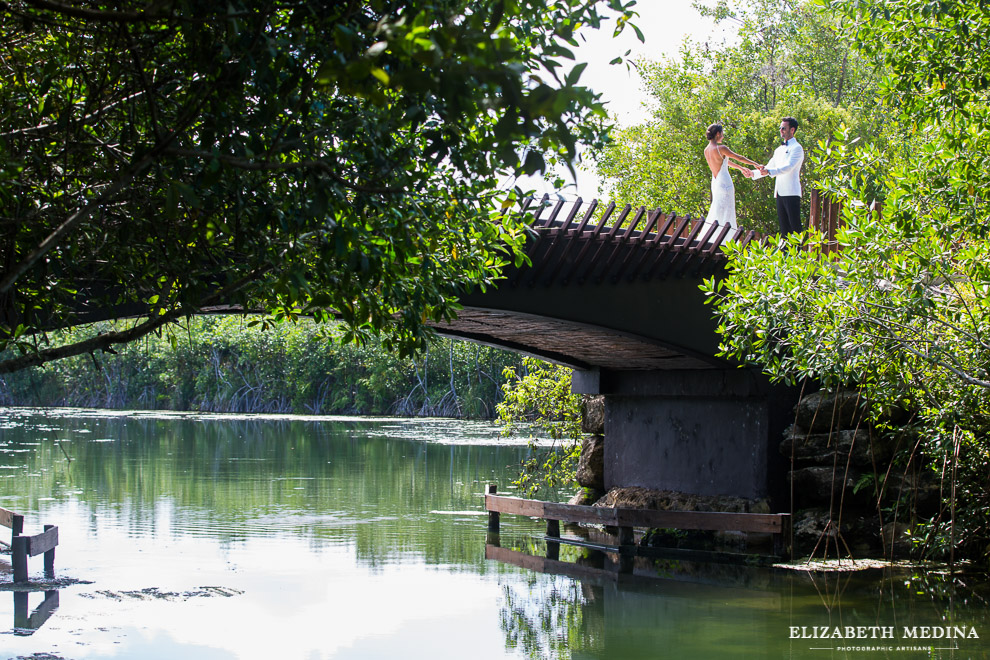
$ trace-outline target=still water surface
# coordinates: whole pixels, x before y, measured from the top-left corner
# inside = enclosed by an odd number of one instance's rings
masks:
[[[889,571],[840,575],[639,560],[632,576],[616,573],[617,558],[564,545],[559,556],[571,569],[540,559],[546,550],[540,522],[505,515],[498,547],[488,546],[481,497],[487,482],[507,484],[528,447],[498,439],[492,425],[441,420],[220,416],[68,410],[0,410],[0,506],[26,514],[26,533],[37,533],[44,522],[59,525],[55,583],[45,583],[41,556],[30,559],[31,580],[42,586],[29,594],[26,612],[0,556],[0,657],[223,659],[234,658],[573,658],[984,658],[990,648],[990,619],[985,581]],[[793,639],[794,626],[811,635],[814,629],[856,626],[892,631],[893,639]],[[904,627],[949,625],[975,630],[981,638],[904,640]],[[45,587],[58,598],[58,608],[45,619]]]

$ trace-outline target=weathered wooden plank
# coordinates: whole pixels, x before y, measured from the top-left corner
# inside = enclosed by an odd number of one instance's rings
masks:
[[[57,545],[57,526],[45,524],[44,527],[46,533],[53,532],[56,534],[55,544],[51,546],[48,550],[44,551],[44,569],[46,578],[50,579],[54,579],[54,570],[55,548]]]
[[[742,531],[766,533],[781,533],[790,521],[790,514],[770,514],[722,512],[676,511],[585,506],[492,495],[486,495],[486,510],[578,523],[607,525],[621,527],[646,527],[724,531]]]
[[[782,519],[789,514],[764,514],[721,512],[667,511],[636,509],[617,509],[618,525],[623,526],[722,531],[741,531],[765,533],[779,533],[783,527]]]
[[[566,286],[574,274],[584,263],[584,258],[592,245],[597,242],[603,229],[606,225],[607,221],[616,208],[615,202],[611,202],[603,214],[601,219],[576,257],[572,266],[561,280],[561,284]],[[628,204],[624,213],[628,213],[629,208]],[[594,267],[594,259],[591,260],[592,268]],[[598,248],[600,253],[601,247]]]
[[[597,507],[546,502],[544,506],[544,512],[543,517],[578,523],[612,525],[616,525],[616,509],[611,507]]]
[[[658,229],[656,234],[654,237],[653,242],[659,244],[668,233],[672,225],[676,219],[676,212],[671,212],[670,216],[666,220],[662,226]]]
[[[550,227],[556,219],[563,207],[565,200],[559,199],[556,203],[551,213],[546,220],[538,225],[535,222],[533,226]]]
[[[572,230],[572,234],[579,236],[584,230],[594,213],[594,212],[599,204],[599,199],[593,199],[590,203],[588,208],[582,220],[579,224],[576,229]]]
[[[58,544],[58,528],[55,526],[51,526],[45,531],[36,535],[26,537],[28,542],[27,547],[28,556],[35,556],[53,550]]]
[[[733,227],[728,223],[723,225],[718,236],[712,243],[706,251],[706,256],[713,256],[721,247],[726,238],[726,236]]]
[[[567,256],[580,239],[583,231],[593,214],[599,202],[597,199],[590,201],[589,207],[582,220],[576,229],[569,231],[568,240],[564,243],[563,248],[560,253],[556,258],[551,270],[544,281],[544,286],[550,286],[555,280],[559,272],[566,262]]]
[[[486,495],[485,502],[486,510],[489,511],[534,517],[544,517],[544,502],[513,497],[490,495]]]
[[[0,508],[0,525],[13,529],[17,535],[23,531],[23,515],[4,508]],[[16,528],[19,522],[20,529]]]
[[[542,214],[546,207],[549,200],[549,194],[545,193],[540,201],[539,206],[534,214],[533,222],[531,226],[535,227],[538,226],[539,221]],[[525,215],[525,208],[519,215]]]
[[[605,279],[615,260],[619,254],[629,241],[646,212],[646,207],[640,206],[630,224],[615,240],[616,246],[606,262],[602,270],[599,274],[597,280],[599,284]],[[632,251],[626,251],[628,256]],[[609,237],[613,235],[610,232]]]
[[[691,244],[697,240],[697,237],[704,225],[702,222],[696,222],[693,228],[673,257],[668,267],[672,267],[680,260],[674,272],[675,276],[679,276],[683,273],[691,259],[697,252],[697,248],[691,248]]]
[[[599,264],[605,250],[611,248],[614,255],[618,248],[617,244],[613,240],[616,234],[632,209],[630,205],[626,204],[610,230],[603,238],[600,234],[596,240],[600,241],[598,249],[588,263],[588,267],[578,276],[577,283],[582,286],[587,279],[594,271]]]
[[[553,254],[562,238],[566,236],[569,227],[573,221],[583,204],[582,198],[578,197],[562,225],[557,228],[550,228],[549,231],[553,237],[549,246],[540,260],[533,260],[533,265],[530,270],[530,276],[528,282],[528,286],[534,286],[542,272],[554,259]],[[535,254],[535,250],[532,256],[530,254],[531,259]]]

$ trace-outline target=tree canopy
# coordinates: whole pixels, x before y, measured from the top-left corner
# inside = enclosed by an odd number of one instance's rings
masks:
[[[350,338],[385,331],[389,345],[406,351],[425,344],[426,322],[453,315],[459,291],[492,283],[524,235],[518,222],[492,219],[499,179],[507,173],[542,171],[546,156],[573,157],[578,143],[602,140],[605,114],[596,94],[580,84],[581,65],[570,67],[580,27],[600,28],[606,9],[616,13],[615,31],[624,29],[634,3],[626,0],[538,2],[511,0],[373,0],[332,3],[262,0],[62,3],[55,0],[15,0],[0,5],[0,346],[22,353],[0,363],[3,372],[134,339],[180,317],[224,306],[267,311],[277,318],[338,316],[348,325]],[[69,346],[47,346],[46,329],[72,324],[107,309],[150,315],[126,331],[109,332]]]
[[[847,37],[867,57],[880,59],[884,73],[877,105],[888,115],[883,131],[897,138],[886,145],[854,140],[840,130],[816,155],[822,165],[821,189],[842,201],[846,228],[837,236],[841,249],[836,255],[802,247],[796,235],[784,251],[775,242],[743,251],[730,249],[730,276],[722,284],[708,283],[721,321],[723,355],[759,365],[773,377],[791,382],[810,377],[828,386],[859,385],[878,420],[884,410],[897,406],[913,411],[920,432],[919,446],[932,468],[946,475],[946,510],[914,527],[927,547],[948,553],[960,549],[975,555],[990,556],[990,524],[987,517],[990,487],[990,265],[990,235],[987,230],[990,139],[990,16],[983,2],[908,0],[835,0],[828,5],[844,22]],[[883,201],[882,213],[870,212],[873,200]]]
[[[653,116],[648,122],[618,131],[615,140],[596,154],[597,168],[610,195],[623,201],[705,216],[711,203],[710,185],[711,175],[703,156],[706,126],[716,122],[724,125],[727,145],[742,155],[765,164],[779,142],[778,129],[782,116],[795,116],[801,122],[797,136],[807,153],[802,175],[806,184],[818,179],[818,166],[809,154],[818,141],[826,141],[844,124],[852,137],[880,134],[882,119],[874,102],[878,81],[873,56],[857,50],[843,35],[836,15],[813,1],[782,3],[770,0],[719,0],[714,7],[695,5],[700,12],[731,28],[734,36],[724,43],[684,41],[677,57],[658,61],[637,60]],[[736,206],[740,224],[754,230],[776,231],[776,213],[772,197],[772,180],[744,182],[737,175]]]

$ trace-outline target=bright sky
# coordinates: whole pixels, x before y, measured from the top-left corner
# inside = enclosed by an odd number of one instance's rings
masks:
[[[644,106],[646,98],[640,87],[641,80],[634,70],[627,70],[626,65],[608,65],[611,60],[631,49],[629,60],[644,57],[655,60],[676,55],[686,36],[701,42],[711,39],[719,43],[730,36],[725,25],[716,27],[710,19],[701,17],[692,6],[692,0],[640,0],[635,8],[640,16],[634,22],[640,27],[646,42],[640,42],[632,29],[627,29],[617,38],[612,38],[613,20],[603,29],[586,33],[586,41],[576,53],[577,61],[587,61],[588,65],[581,79],[582,83],[601,93],[611,112],[618,117],[620,125],[632,125],[646,120],[648,115]],[[598,180],[594,173],[579,169],[577,183],[561,191],[568,199],[580,195],[587,200],[598,196]],[[541,181],[520,182],[523,188],[534,188],[539,192],[557,193]],[[702,0],[707,4],[714,4],[713,0]],[[567,180],[570,174],[563,174]]]

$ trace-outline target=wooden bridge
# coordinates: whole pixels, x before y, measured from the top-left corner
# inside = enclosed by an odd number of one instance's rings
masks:
[[[743,246],[764,236],[757,232],[658,209],[600,204],[598,200],[552,201],[545,194],[541,200],[528,199],[520,212],[533,214],[530,238],[525,249],[530,262],[520,267],[510,266],[496,288],[462,295],[463,309],[456,320],[433,325],[438,333],[535,355],[580,370],[654,370],[727,368],[730,364],[716,357],[718,342],[711,308],[698,288],[704,278],[725,276],[726,257],[721,247],[731,240]],[[824,251],[836,250],[835,234],[841,225],[839,203],[827,202],[812,190],[809,226],[825,233]]]
[[[756,232],[656,209],[604,206],[597,201],[550,201],[548,196],[526,202],[522,212],[533,212],[530,237],[526,249],[530,264],[509,268],[496,288],[462,296],[463,308],[456,320],[434,326],[439,333],[527,353],[582,370],[598,368],[644,370],[724,367],[726,363],[714,357],[718,342],[710,311],[698,286],[704,277],[722,277],[726,259],[720,247],[729,240],[744,244],[761,237]]]

